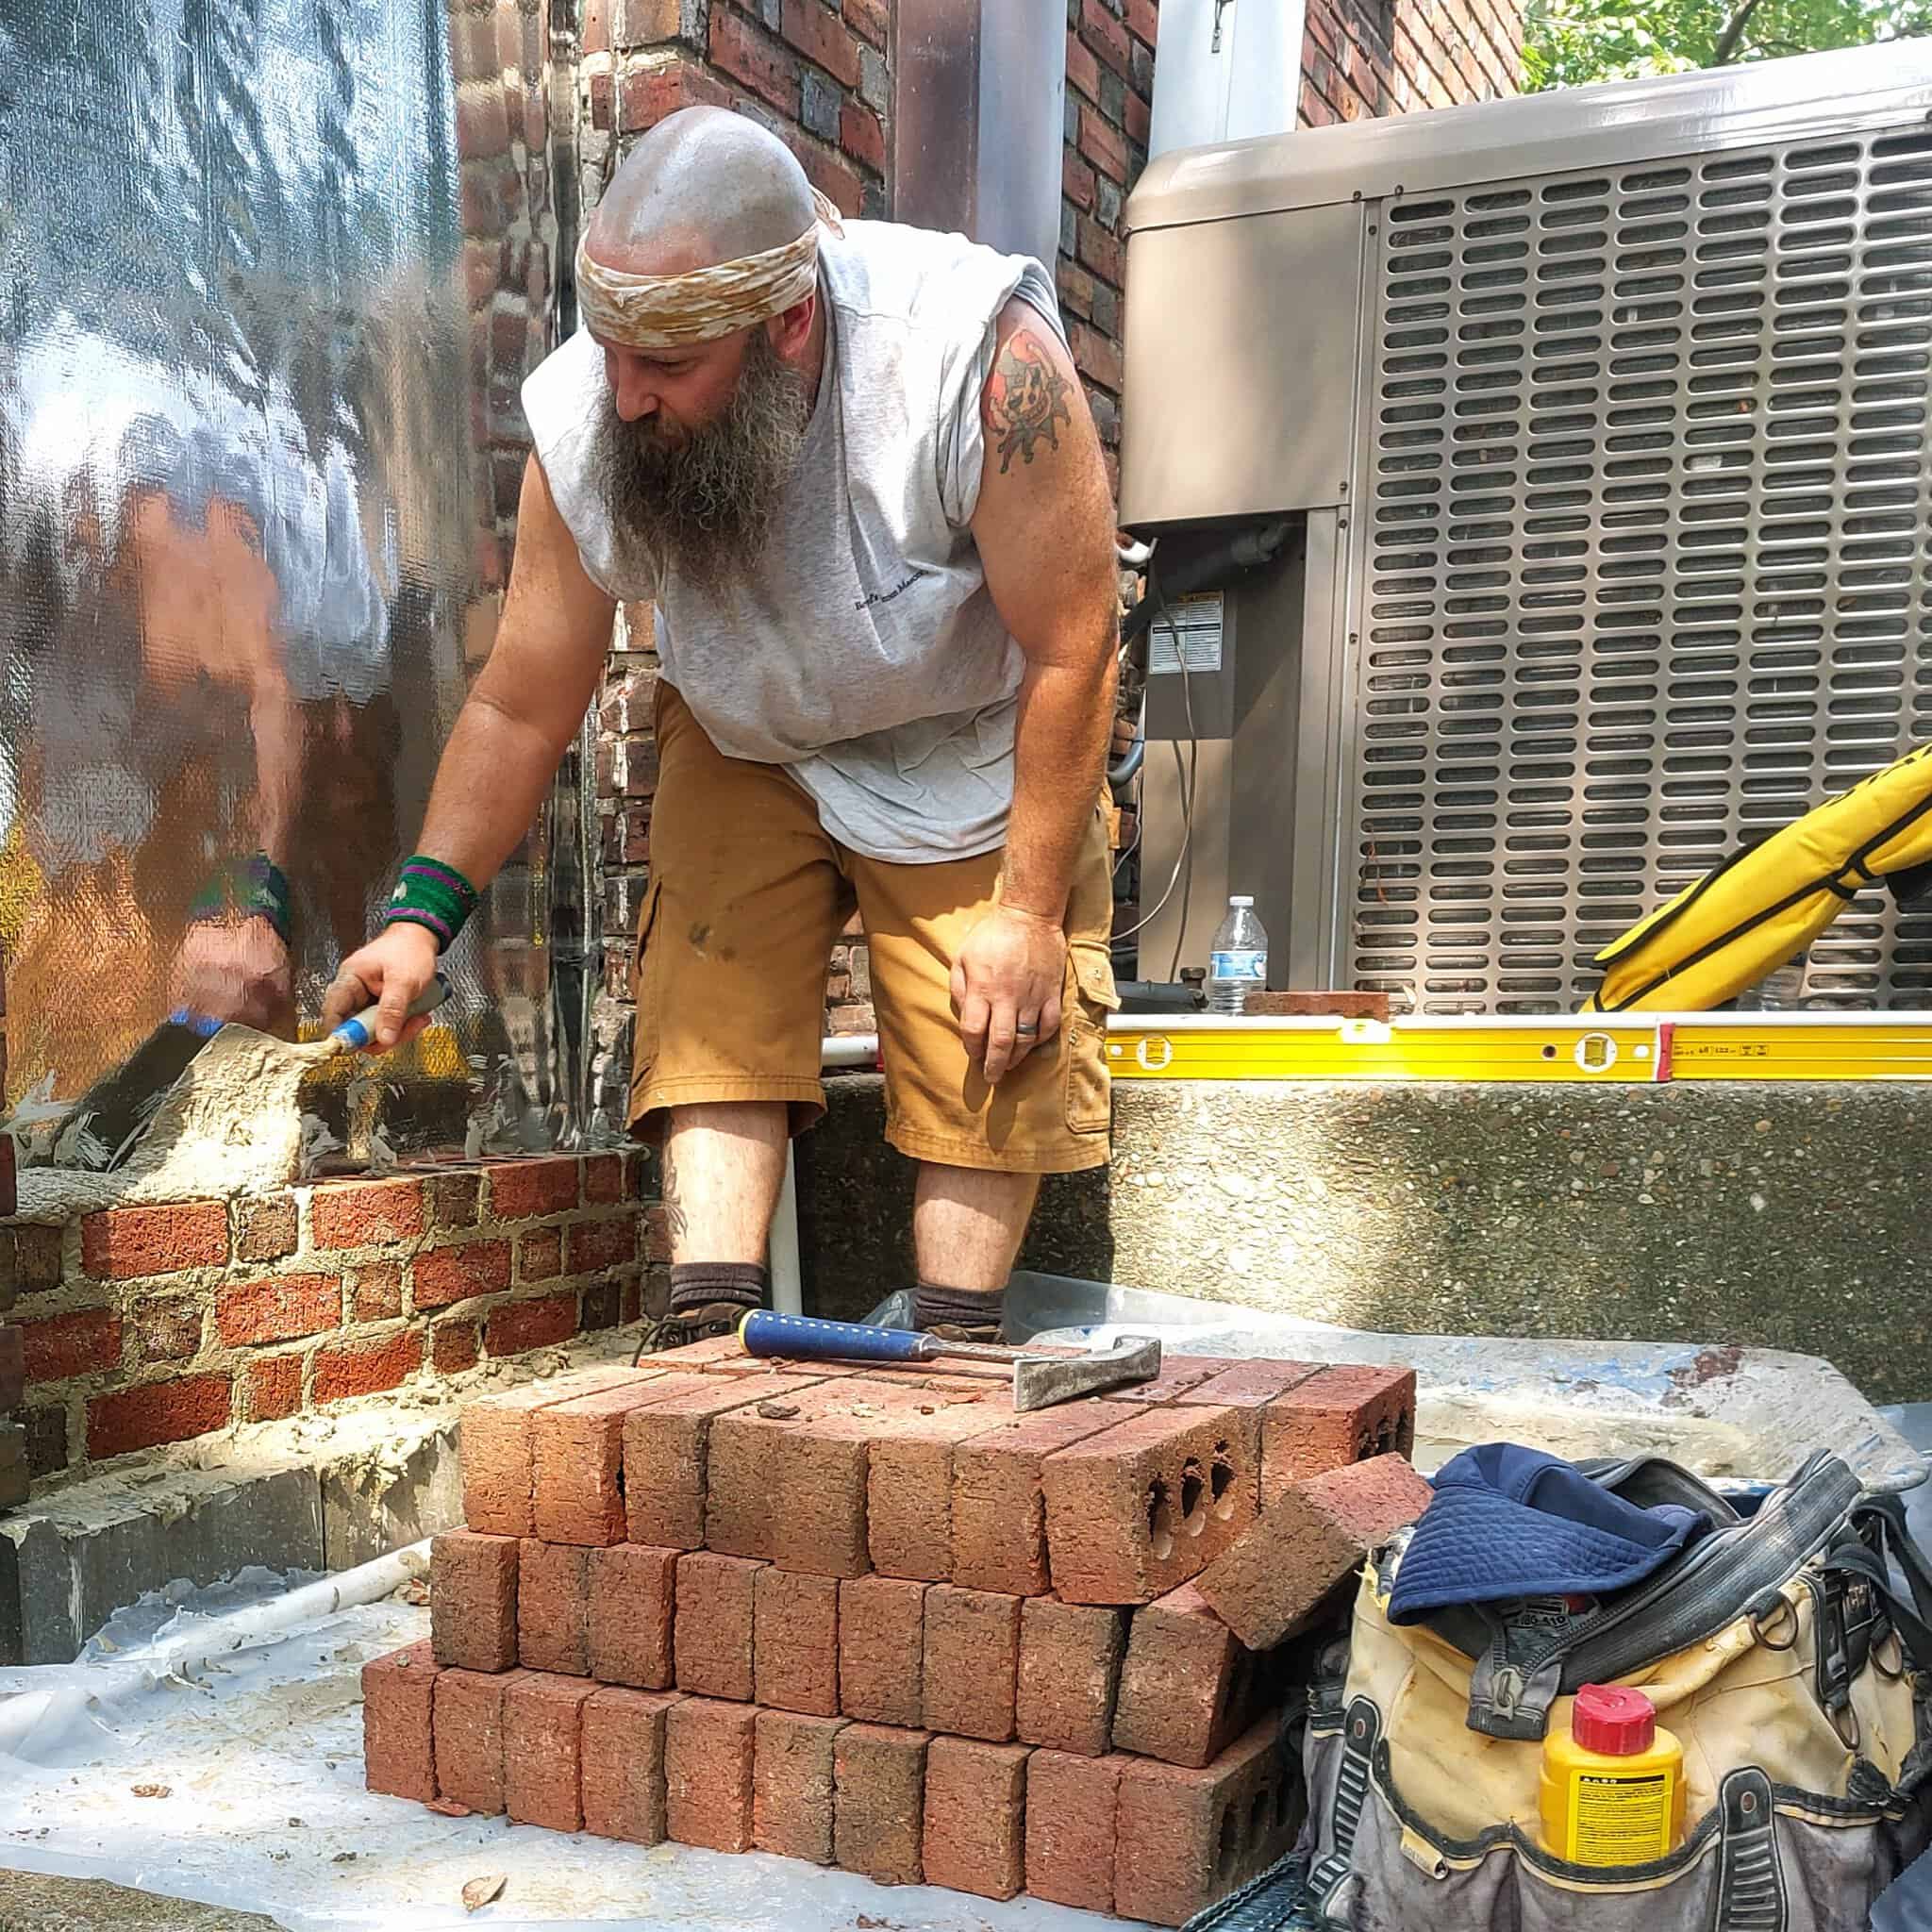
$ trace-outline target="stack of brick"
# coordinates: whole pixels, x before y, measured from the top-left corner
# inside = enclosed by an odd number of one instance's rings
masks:
[[[1290,1507],[1303,1478],[1409,1446],[1415,1378],[1407,1371],[1179,1357],[1153,1383],[1021,1415],[999,1376],[751,1361],[727,1339],[472,1402],[460,1424],[466,1525],[434,1545],[430,1641],[370,1665],[364,1674],[368,1779],[373,1790],[625,1841],[776,1852],[896,1883],[924,1882],[1001,1899],[1018,1893],[1176,1925],[1278,1857],[1300,1822],[1278,1658],[1242,1645],[1193,1581],[1234,1552],[1261,1509]]]

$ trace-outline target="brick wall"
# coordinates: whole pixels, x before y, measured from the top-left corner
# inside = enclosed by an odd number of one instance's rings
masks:
[[[618,1326],[663,1305],[660,1210],[637,1206],[640,1156],[610,1153],[453,1166],[390,1178],[326,1182],[259,1199],[112,1208],[64,1226],[20,1222],[0,1225],[0,1304],[23,1331],[28,1461],[37,1474],[253,1422],[275,1421],[361,1397],[461,1382],[483,1362]]]
[[[1308,0],[1299,120],[1305,126],[1322,126],[1370,116],[1505,98],[1521,91],[1522,13],[1506,0]]]

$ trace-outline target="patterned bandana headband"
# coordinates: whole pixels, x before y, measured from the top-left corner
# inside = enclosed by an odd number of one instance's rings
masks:
[[[779,315],[813,292],[822,228],[843,234],[838,211],[824,194],[814,192],[817,218],[795,241],[771,250],[680,275],[658,276],[634,275],[597,263],[580,242],[575,261],[579,309],[592,335],[604,342],[641,352],[675,350],[711,341]]]

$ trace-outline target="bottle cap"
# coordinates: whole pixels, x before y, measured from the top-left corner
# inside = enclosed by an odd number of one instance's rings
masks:
[[[1576,1692],[1571,1730],[1577,1745],[1587,1750],[1609,1757],[1634,1756],[1650,1748],[1656,1733],[1656,1707],[1642,1691],[1629,1687],[1585,1685]]]
[[[1228,903],[1230,907],[1239,908],[1252,908],[1255,902],[1251,895],[1231,895]]]

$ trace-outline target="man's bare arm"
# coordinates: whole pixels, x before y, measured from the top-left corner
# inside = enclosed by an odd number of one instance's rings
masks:
[[[455,867],[480,889],[500,869],[531,826],[565,749],[578,729],[596,687],[609,643],[615,603],[590,581],[540,465],[534,457],[527,463],[520,502],[517,542],[504,615],[489,659],[465,703],[438,768],[420,843],[420,850]],[[325,1004],[325,1019],[332,1024],[375,995],[383,1008],[375,1042],[386,1049],[406,1034],[403,1013],[435,971],[436,941],[420,925],[400,924],[387,928],[346,961]]]
[[[987,447],[981,491],[972,525],[995,606],[1027,660],[1019,700],[1014,795],[998,914],[969,937],[954,977],[963,1031],[991,1081],[1058,1028],[1065,957],[1063,923],[1074,867],[1093,812],[1112,722],[1118,625],[1113,508],[1099,441],[1071,357],[1046,322],[1017,297],[1001,313],[995,362],[981,402]]]

